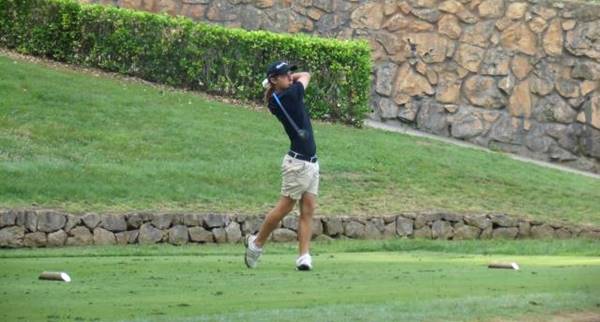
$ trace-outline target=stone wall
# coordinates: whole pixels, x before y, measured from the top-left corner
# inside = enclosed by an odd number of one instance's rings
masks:
[[[175,15],[185,15],[197,20],[237,27],[295,33],[300,32],[339,38],[367,38],[372,45],[375,64],[372,106],[374,119],[407,124],[434,134],[452,137],[495,149],[562,164],[600,174],[600,5],[542,0],[410,0],[402,1],[310,0],[285,1],[253,0],[84,0],[88,2],[111,4],[155,12],[163,11]]]
[[[239,243],[245,235],[257,233],[263,218],[255,216],[214,214],[168,214],[133,213],[116,215],[89,213],[82,215],[75,215],[49,210],[23,210],[8,209],[0,211],[0,247],[51,247],[92,245],[169,243],[176,245],[191,243]],[[415,238],[454,240],[477,239],[576,238],[600,239],[600,227],[587,227],[545,222],[511,217],[501,213],[481,214],[461,214],[441,212],[424,212],[420,213],[404,213],[392,216],[374,217],[350,217],[346,216],[314,217],[312,234],[313,240]],[[297,240],[298,215],[288,215],[270,237],[274,242],[292,242]]]

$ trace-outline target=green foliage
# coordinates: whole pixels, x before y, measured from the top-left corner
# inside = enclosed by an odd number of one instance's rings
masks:
[[[0,0],[0,45],[23,53],[46,57],[65,62],[100,68],[174,86],[242,99],[261,101],[264,92],[260,85],[267,64],[277,59],[284,59],[296,62],[302,69],[313,73],[312,86],[307,90],[306,101],[314,118],[330,120],[359,125],[368,110],[371,66],[370,49],[366,42],[318,38],[304,35],[279,34],[262,31],[251,31],[193,22],[187,18],[153,14],[106,6],[80,4],[71,0]]]

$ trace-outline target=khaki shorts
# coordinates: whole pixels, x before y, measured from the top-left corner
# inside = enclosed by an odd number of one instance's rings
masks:
[[[318,196],[319,180],[319,166],[318,161],[314,163],[309,162],[293,158],[286,154],[281,165],[282,179],[281,194],[284,196],[288,196],[295,200],[301,199],[304,192],[308,192]]]

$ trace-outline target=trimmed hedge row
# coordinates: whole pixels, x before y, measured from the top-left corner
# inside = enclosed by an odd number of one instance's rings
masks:
[[[262,101],[263,91],[261,84],[267,64],[280,58],[292,61],[313,74],[312,83],[306,94],[306,104],[311,108],[312,117],[359,125],[369,109],[371,62],[369,44],[363,41],[347,41],[299,35],[279,34],[261,31],[251,31],[193,22],[188,18],[154,14],[107,6],[80,4],[71,0],[0,0],[0,46],[14,49],[22,53],[48,57],[55,60],[113,71],[142,78],[150,81],[242,99]]]

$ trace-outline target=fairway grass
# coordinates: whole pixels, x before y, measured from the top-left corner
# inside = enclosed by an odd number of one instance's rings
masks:
[[[242,263],[243,245],[188,246],[176,247],[167,245],[14,250],[0,251],[0,321],[81,321],[85,320],[162,321],[294,321],[302,320],[327,321],[470,321],[494,318],[517,318],[525,315],[550,316],[559,312],[600,311],[600,244],[596,241],[476,241],[489,254],[481,255],[472,242],[395,240],[372,242],[341,241],[314,244],[315,271],[309,272],[294,271],[295,247],[289,244],[269,244],[258,270],[247,270]],[[38,273],[45,270],[67,271],[74,282],[64,283],[37,280]],[[520,271],[487,269],[487,264],[492,261],[516,261],[522,266]],[[525,255],[506,254],[518,250],[522,242]],[[562,250],[585,255],[557,255]],[[444,252],[427,250],[435,247],[449,250]],[[416,251],[399,251],[402,247]]]
[[[263,214],[274,205],[279,196],[281,159],[290,144],[279,123],[272,115],[210,100],[198,94],[169,90],[89,72],[73,71],[63,67],[51,67],[0,56],[0,206],[5,208],[38,206],[62,209],[71,212],[185,211]],[[501,212],[548,221],[558,220],[578,224],[600,224],[600,180],[512,160],[504,155],[459,147],[427,139],[379,131],[315,122],[314,126],[321,164],[321,179],[318,215],[380,215],[437,209],[456,212]]]

